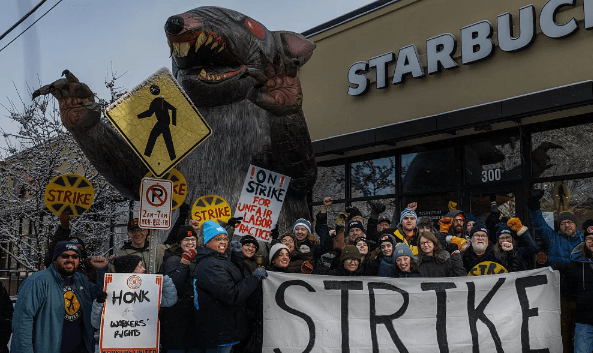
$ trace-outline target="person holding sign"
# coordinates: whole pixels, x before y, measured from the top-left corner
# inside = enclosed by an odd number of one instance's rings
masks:
[[[198,238],[196,232],[192,226],[181,226],[177,232],[176,241],[166,252],[164,263],[164,274],[172,279],[177,290],[178,298],[178,302],[172,307],[162,309],[160,314],[161,326],[161,344],[163,349],[170,353],[176,353],[197,352],[197,343],[195,339],[195,334],[196,328],[193,316],[193,295],[192,276],[197,266],[195,259],[197,243]]]
[[[232,351],[232,347],[249,334],[249,330],[245,306],[247,298],[258,288],[259,281],[267,277],[266,269],[259,268],[250,276],[244,277],[240,270],[228,259],[225,253],[229,244],[228,234],[224,228],[212,220],[203,223],[203,232],[204,246],[198,248],[196,258],[198,264],[193,276],[194,280],[194,301],[196,325],[196,338],[200,351],[204,353],[228,353]]]
[[[26,279],[20,287],[18,299],[15,306],[13,324],[13,333],[10,352],[29,353],[39,352],[84,353],[93,352],[95,348],[95,343],[91,318],[91,310],[92,302],[102,290],[104,270],[107,265],[105,257],[94,257],[90,262],[99,272],[101,286],[91,283],[87,277],[77,271],[80,259],[80,249],[72,242],[64,241],[56,244],[51,266],[45,270],[37,272]]]

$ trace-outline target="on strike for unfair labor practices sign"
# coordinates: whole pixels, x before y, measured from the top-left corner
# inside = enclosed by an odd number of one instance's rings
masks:
[[[264,325],[263,351],[288,353],[313,352],[458,352],[562,352],[562,341],[560,331],[560,272],[542,268],[535,270],[476,277],[412,278],[311,276],[273,272],[263,281]]]
[[[290,177],[258,167],[250,165],[243,187],[234,217],[243,217],[243,219],[235,230],[235,235],[251,235],[261,241],[271,242],[271,230],[275,227],[288,187],[290,181]]]
[[[166,180],[147,178],[142,179],[140,206],[139,224],[141,228],[148,229],[169,229],[171,225],[171,219],[173,191],[173,182]]]
[[[103,311],[100,334],[100,346],[101,352],[115,352],[154,353],[158,352],[159,342],[159,328],[158,313],[160,306],[162,279],[162,275],[126,273],[111,273],[105,275],[105,291],[107,295]]]

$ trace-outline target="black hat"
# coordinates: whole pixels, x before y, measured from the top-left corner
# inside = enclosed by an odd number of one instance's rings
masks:
[[[574,214],[570,212],[563,212],[559,214],[557,221],[560,226],[560,222],[561,223],[566,220],[570,220],[575,223],[576,223],[576,218]]]
[[[379,240],[379,245],[380,245],[384,242],[388,242],[395,246],[395,239],[393,235],[389,234],[385,234],[381,236]]]
[[[75,251],[80,257],[80,250],[73,241],[61,241],[56,244],[56,245],[55,249],[53,253],[52,262],[56,260],[56,258],[64,252],[67,251],[71,251],[69,250]]]
[[[135,255],[125,255],[116,257],[113,261],[114,268],[116,273],[131,273],[135,270],[139,263],[143,259],[139,256]]]
[[[582,227],[583,230],[587,230],[589,227],[593,226],[593,219],[588,219],[583,222]]]
[[[350,221],[348,225],[348,232],[350,229],[357,228],[361,229],[363,233],[365,233],[365,229],[363,223],[359,221]]]
[[[391,221],[388,217],[384,216],[382,216],[378,218],[378,220],[377,224],[380,224],[382,222],[386,222],[391,225]]]
[[[357,247],[353,245],[347,245],[341,252],[340,261],[343,262],[348,259],[352,259],[356,260],[361,261],[362,257]]]
[[[487,234],[488,236],[488,230],[486,224],[482,221],[480,220],[475,223],[470,232],[470,237],[474,235],[476,232],[481,231]]]
[[[241,238],[240,243],[243,245],[250,243],[255,245],[256,249],[256,253],[259,249],[259,245],[255,237],[254,237],[250,235],[246,235]]]
[[[496,233],[496,239],[497,239],[503,234],[508,234],[512,236],[512,232],[511,228],[506,225],[501,225],[503,226],[498,227]]]
[[[356,207],[349,207],[345,209],[348,213],[347,221],[349,222],[351,219],[357,216],[363,217],[362,216],[362,214],[360,210]]]
[[[127,229],[129,231],[136,228],[140,228],[139,223],[139,222],[138,218],[134,218],[130,220],[128,224]]]
[[[176,235],[176,242],[179,243],[184,239],[187,237],[196,237],[197,240],[197,234],[192,226],[181,226],[178,231]]]

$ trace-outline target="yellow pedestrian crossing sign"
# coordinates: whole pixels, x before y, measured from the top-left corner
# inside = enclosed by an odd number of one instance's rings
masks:
[[[184,158],[188,154],[212,134],[212,130],[189,98],[167,68],[162,68],[153,75],[109,106],[105,112],[107,117],[155,177],[160,178]]]

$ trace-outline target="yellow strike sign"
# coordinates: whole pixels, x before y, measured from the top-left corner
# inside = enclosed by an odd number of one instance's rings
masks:
[[[231,217],[231,208],[227,202],[219,196],[215,195],[205,195],[196,200],[192,208],[192,219],[199,221],[201,226],[205,221],[210,220],[227,222]]]
[[[127,93],[106,109],[106,115],[112,123],[155,177],[160,178],[207,138],[211,135],[212,131],[204,119],[167,68],[162,68],[131,91]]]
[[[55,214],[60,215],[66,210],[73,216],[79,216],[90,208],[94,199],[94,189],[91,183],[85,177],[75,174],[64,174],[52,179],[45,189],[45,203],[49,210]]]
[[[172,210],[179,208],[184,201],[187,195],[187,183],[182,173],[176,169],[172,167],[161,179],[168,180],[173,182],[173,189]],[[145,175],[146,178],[153,178],[154,176],[150,172]]]
[[[503,266],[495,262],[489,261],[485,261],[480,263],[475,266],[468,272],[468,276],[474,276],[489,275],[503,273],[508,273],[507,269]]]

